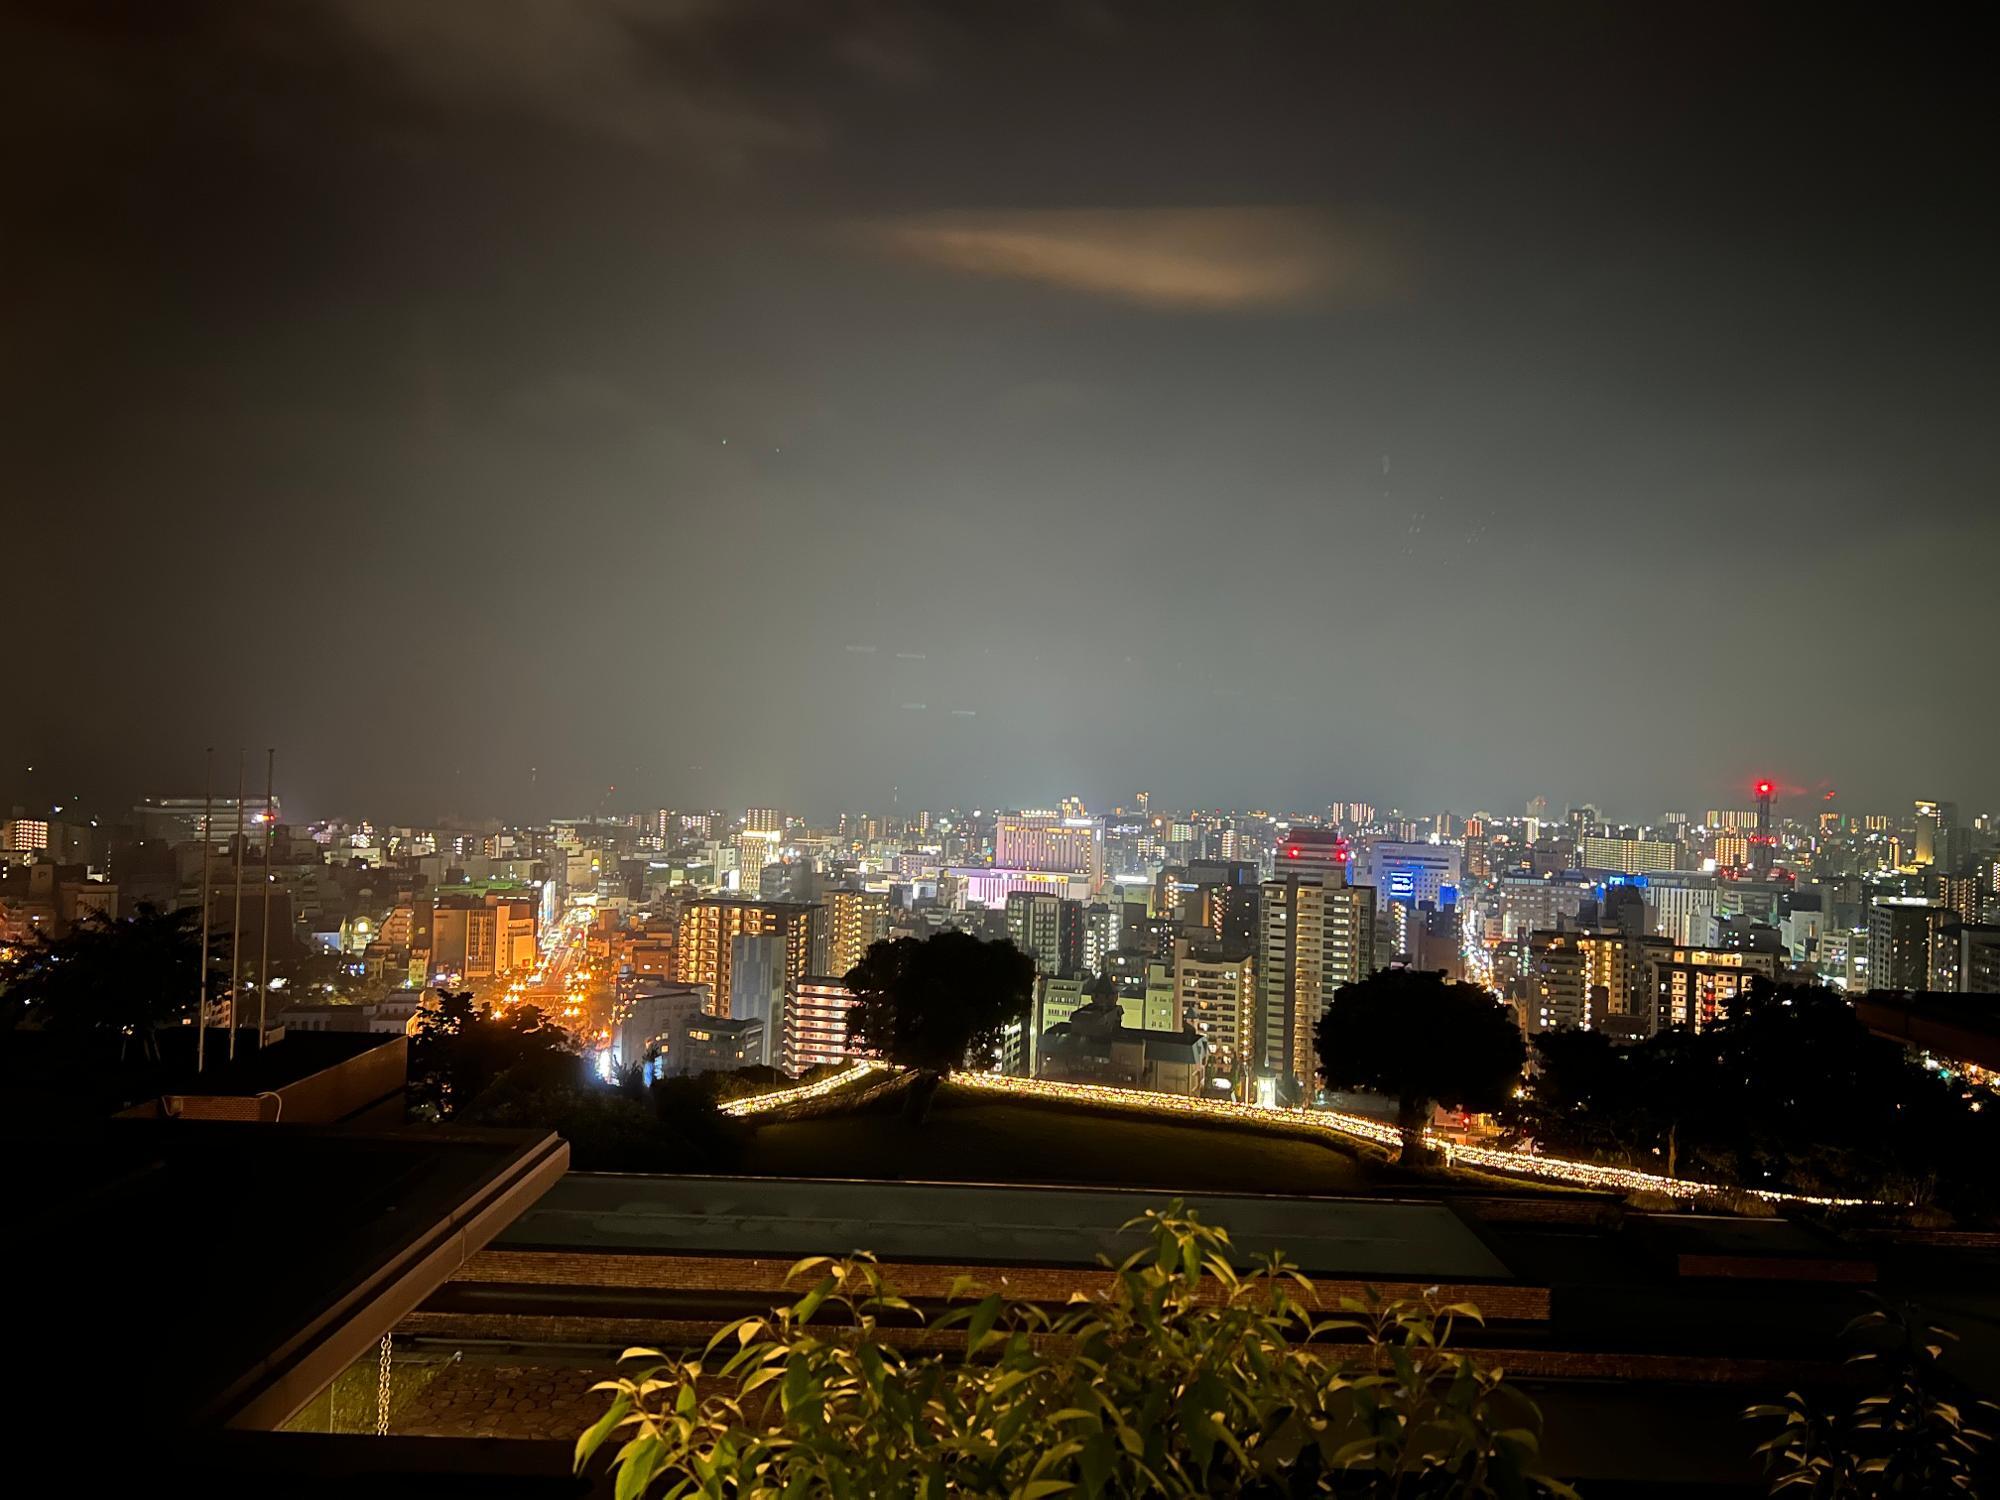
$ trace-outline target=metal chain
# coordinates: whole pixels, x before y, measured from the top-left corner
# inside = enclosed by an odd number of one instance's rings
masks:
[[[392,1339],[390,1334],[385,1333],[381,1339],[378,1372],[378,1391],[376,1432],[377,1436],[387,1436],[389,1428],[392,1358]]]

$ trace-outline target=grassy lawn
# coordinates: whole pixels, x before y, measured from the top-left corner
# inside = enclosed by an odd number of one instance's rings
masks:
[[[957,1181],[1032,1182],[1154,1188],[1163,1190],[1341,1194],[1373,1186],[1389,1175],[1380,1167],[1332,1146],[1251,1128],[1151,1120],[1064,1104],[1001,1100],[944,1086],[923,1126],[906,1123],[894,1098],[855,1112],[762,1125],[747,1140],[741,1169],[757,1174]]]

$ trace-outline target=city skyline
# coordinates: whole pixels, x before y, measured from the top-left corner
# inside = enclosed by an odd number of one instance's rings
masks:
[[[644,818],[658,811],[728,814],[781,812],[813,826],[830,826],[841,818],[866,815],[888,822],[927,813],[976,812],[986,815],[1056,808],[1074,798],[1095,815],[1137,814],[1142,791],[1153,813],[1341,822],[1328,811],[1349,806],[1366,806],[1382,816],[1426,822],[1442,814],[1516,821],[1532,816],[1558,822],[1573,809],[1591,808],[1605,824],[1657,828],[1676,813],[1698,822],[1709,811],[1751,812],[1763,788],[1770,787],[1780,818],[1807,824],[1822,814],[1902,818],[1931,800],[1962,808],[1967,819],[1991,815],[1984,804],[1932,787],[1921,794],[1863,801],[1826,784],[1815,788],[1761,777],[1739,779],[1702,796],[1627,806],[1581,796],[1567,798],[1542,791],[1508,801],[1450,800],[1421,795],[1409,801],[1370,798],[1345,787],[1339,795],[1304,802],[1179,800],[1149,788],[1129,787],[1080,797],[1074,787],[1009,798],[956,796],[921,801],[899,796],[876,803],[851,797],[812,807],[772,797],[663,799],[610,787],[590,805],[411,811],[377,805],[327,805],[281,773],[277,792],[288,825],[364,821],[383,826],[539,826],[553,821]],[[149,793],[131,796],[55,790],[74,783],[54,768],[28,767],[11,779],[0,775],[0,813],[117,825],[144,805],[169,800],[200,803],[199,773],[191,786],[153,787]],[[235,805],[233,774],[221,750],[216,751],[212,796],[225,823]],[[262,793],[252,788],[244,798],[252,831],[261,820]]]

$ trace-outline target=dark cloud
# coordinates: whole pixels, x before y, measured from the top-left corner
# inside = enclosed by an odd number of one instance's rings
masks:
[[[477,114],[494,110],[520,112],[605,141],[735,171],[766,152],[805,148],[817,142],[816,126],[773,99],[762,99],[724,64],[712,40],[730,24],[732,8],[712,0],[437,0],[319,0],[336,23],[390,63],[418,96],[444,109]]]
[[[30,761],[109,799],[188,790],[204,744],[279,744],[295,806],[397,815],[574,810],[604,798],[834,805],[1113,797],[1146,783],[1164,800],[1309,805],[1334,797],[1499,808],[1537,791],[1634,812],[1724,798],[1759,771],[1884,808],[1922,794],[1996,803],[1990,583],[2000,542],[1995,200],[1977,177],[1994,133],[1982,56],[1942,31],[1840,6],[1001,5],[324,0],[288,6],[15,0],[3,9],[0,401],[11,699],[0,721],[0,804],[31,795]]]

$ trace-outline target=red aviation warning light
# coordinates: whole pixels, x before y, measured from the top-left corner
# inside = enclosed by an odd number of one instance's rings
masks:
[[[1775,788],[1773,782],[1766,780],[1761,780],[1756,783],[1756,794],[1760,797],[1768,797],[1774,794]]]

